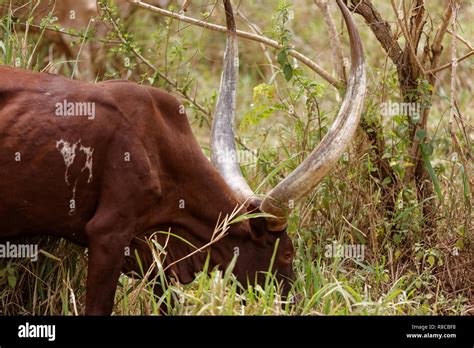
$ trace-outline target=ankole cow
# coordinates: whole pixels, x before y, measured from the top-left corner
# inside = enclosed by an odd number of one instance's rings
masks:
[[[228,30],[223,70],[212,130],[211,161],[204,155],[193,134],[182,106],[174,97],[158,89],[124,81],[113,81],[91,84],[49,74],[31,72],[5,67],[0,67],[0,239],[7,240],[23,236],[48,235],[62,237],[88,248],[88,268],[85,313],[89,315],[108,314],[112,312],[115,291],[120,273],[138,271],[136,253],[145,267],[152,263],[151,252],[144,240],[156,231],[169,231],[157,235],[159,243],[167,248],[163,267],[169,266],[166,275],[185,283],[191,282],[209,257],[210,267],[227,268],[237,247],[239,254],[233,272],[241,283],[262,281],[260,274],[267,271],[274,253],[273,271],[284,285],[287,292],[293,278],[292,263],[294,251],[286,231],[289,200],[297,201],[314,189],[340,157],[352,139],[358,125],[366,88],[366,78],[361,41],[352,18],[345,5],[337,0],[350,35],[351,59],[351,73],[345,96],[335,122],[323,140],[295,170],[260,200],[248,186],[237,163],[233,126],[236,106],[236,86],[238,75],[238,50],[236,30],[230,0],[224,0]],[[248,219],[230,225],[224,237],[208,246],[217,223],[236,209],[240,215],[249,212],[264,212],[258,218]],[[203,252],[196,252],[191,244],[197,247],[208,245]]]

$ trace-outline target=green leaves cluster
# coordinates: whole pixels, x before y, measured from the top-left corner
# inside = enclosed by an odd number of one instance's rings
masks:
[[[282,47],[281,51],[277,54],[277,60],[282,70],[284,76],[287,81],[289,81],[293,78],[294,74],[294,69],[288,58],[288,52],[291,48],[289,43],[292,36],[291,31],[287,27],[288,22],[292,19],[293,15],[293,11],[290,4],[289,5],[286,0],[280,3],[278,7],[277,12],[273,17],[274,35]]]
[[[253,92],[253,103],[251,109],[245,115],[241,123],[241,128],[246,129],[250,126],[256,125],[262,120],[267,118],[273,114],[277,109],[282,109],[278,105],[274,105],[273,102],[275,95],[275,90],[274,86],[264,83],[262,83],[254,87]]]

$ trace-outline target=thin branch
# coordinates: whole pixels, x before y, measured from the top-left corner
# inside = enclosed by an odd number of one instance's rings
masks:
[[[441,51],[442,49],[442,41],[445,34],[446,33],[449,26],[452,15],[452,11],[453,9],[451,5],[451,0],[447,7],[444,18],[441,26],[437,32],[434,39],[432,46],[432,50],[435,51]]]
[[[458,34],[456,33],[455,37],[460,41],[466,45],[466,48],[467,46],[469,50],[474,50],[474,47],[465,39]],[[453,35],[452,31],[448,29],[447,32],[451,35]]]
[[[396,7],[395,1],[391,0],[391,4],[394,11],[396,15],[397,21],[402,30],[402,32],[408,45],[412,58],[413,58],[423,75],[426,75],[426,72],[423,66],[419,60],[414,46],[411,38],[408,32],[407,28],[402,21],[402,20],[398,14],[399,13]],[[406,15],[405,13],[405,17],[406,19]]]
[[[137,6],[160,14],[169,17],[185,22],[207,29],[219,32],[226,33],[227,31],[226,27],[206,22],[156,7],[138,0],[126,0],[129,2]],[[344,85],[344,82],[335,78],[315,62],[294,49],[290,49],[287,53],[307,66],[336,88],[339,88]],[[283,47],[276,41],[263,36],[239,30],[237,30],[237,35],[242,38],[262,43],[276,49],[282,49]]]
[[[451,25],[453,36],[451,43],[451,73],[450,96],[450,116],[448,124],[448,129],[454,145],[455,150],[458,154],[463,165],[465,171],[468,178],[471,177],[470,173],[470,166],[468,165],[468,161],[456,133],[453,129],[453,121],[456,120],[461,130],[466,134],[462,119],[457,106],[456,89],[457,68],[458,64],[456,44],[457,42],[456,38],[457,34],[457,17],[460,6],[457,1],[453,0],[451,3],[452,9],[452,16]]]
[[[335,67],[339,78],[347,82],[347,78],[346,74],[341,46],[341,42],[339,36],[334,20],[329,10],[330,8],[329,2],[326,0],[314,0],[315,4],[319,7],[323,15],[324,20],[326,24],[329,35],[329,40],[332,53],[334,60]]]
[[[456,1],[451,2],[452,11],[452,15],[451,26],[454,37],[451,41],[451,66],[450,101],[450,116],[448,124],[448,130],[452,137],[455,136],[452,128],[453,120],[455,116],[456,112],[456,79],[457,67],[458,63],[457,58],[456,44],[457,40],[455,39],[457,31],[456,23],[459,6]]]
[[[98,37],[91,37],[88,35],[83,34],[79,33],[75,33],[53,27],[47,27],[39,25],[17,22],[13,25],[18,25],[24,27],[28,26],[32,28],[49,31],[55,33],[68,36],[75,37],[83,39],[86,37],[89,40],[94,40],[94,41],[106,44],[119,44],[120,42],[121,41],[109,40]]]
[[[440,71],[444,70],[451,67],[453,64],[452,60],[451,62],[445,64],[438,67],[434,69],[430,70],[427,71],[427,74],[435,74]],[[461,57],[457,59],[457,63],[458,63],[468,58],[473,55],[474,55],[474,50],[471,51]]]
[[[431,60],[431,70],[438,68],[440,56],[443,48],[442,45],[442,41],[450,23],[452,15],[452,11],[451,0],[448,5],[444,15],[443,21],[435,36],[431,49],[433,56]]]
[[[146,65],[156,74],[168,84],[176,90],[180,95],[186,99],[197,109],[209,118],[209,114],[206,109],[202,106],[194,99],[187,95],[187,93],[179,88],[177,81],[172,80],[158,70],[158,68],[152,64],[132,46],[128,45],[128,41],[126,40],[117,24],[108,10],[109,9],[104,8],[104,11],[106,11],[114,28],[114,30],[117,34],[122,42],[129,47],[132,53]]]
[[[258,35],[262,35],[262,32],[260,28],[255,24],[251,22],[250,21],[238,8],[235,14],[240,17],[244,23],[248,26],[253,33]],[[269,53],[267,49],[267,46],[262,43],[259,43],[260,46],[263,52],[265,57],[269,63],[269,65],[271,72],[271,77],[275,76],[275,67],[274,67],[272,58]]]

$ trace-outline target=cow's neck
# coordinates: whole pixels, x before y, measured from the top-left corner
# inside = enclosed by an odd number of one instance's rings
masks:
[[[198,252],[193,246],[200,248],[210,243],[212,250],[210,261],[211,268],[217,265],[225,266],[232,257],[235,242],[228,242],[231,237],[226,236],[218,242],[212,243],[212,239],[217,223],[233,212],[239,204],[238,200],[220,175],[199,149],[199,153],[190,154],[190,159],[183,155],[178,165],[185,164],[180,168],[173,168],[173,172],[177,173],[173,181],[163,185],[163,193],[162,208],[165,213],[160,214],[160,221],[158,227],[163,230],[172,232],[168,235],[162,233],[160,240],[163,245],[167,245],[167,259],[165,263],[168,265],[181,259],[184,259],[171,266],[173,273],[177,274],[181,282],[186,283],[192,280],[195,272],[201,271],[207,257],[209,248]],[[246,222],[241,224],[231,225],[228,232],[239,230],[239,235],[245,234]],[[191,257],[185,257],[192,253]],[[177,165],[175,161],[172,165]]]

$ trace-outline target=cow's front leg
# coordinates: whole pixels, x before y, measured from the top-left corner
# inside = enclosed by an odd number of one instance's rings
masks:
[[[89,225],[88,227],[89,243],[89,257],[86,294],[86,315],[110,315],[112,312],[117,284],[125,260],[124,251],[125,247],[130,244],[130,237],[132,230],[130,227],[118,231],[116,227],[106,230]]]

